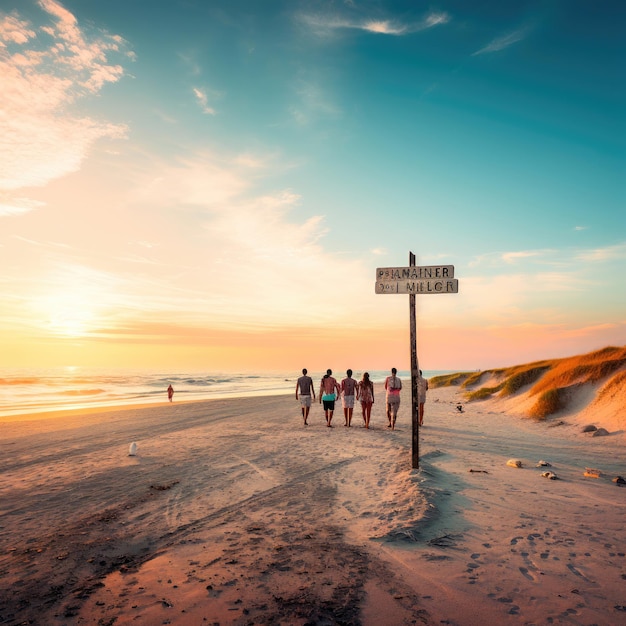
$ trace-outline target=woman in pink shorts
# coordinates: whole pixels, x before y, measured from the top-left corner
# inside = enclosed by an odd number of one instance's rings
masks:
[[[367,372],[363,374],[362,380],[358,383],[356,392],[357,398],[361,403],[362,411],[364,422],[364,427],[369,429],[372,406],[374,402],[374,388]]]

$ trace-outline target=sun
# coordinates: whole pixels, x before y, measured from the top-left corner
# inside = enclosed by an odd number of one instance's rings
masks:
[[[40,303],[47,330],[55,335],[70,338],[86,337],[95,326],[97,316],[94,304],[90,302],[87,297],[77,293],[65,293],[48,297]]]

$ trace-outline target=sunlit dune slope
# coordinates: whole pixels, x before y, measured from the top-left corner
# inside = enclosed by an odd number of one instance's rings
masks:
[[[608,347],[587,354],[564,358],[544,360],[517,366],[473,372],[462,372],[430,379],[431,388],[456,385],[465,390],[465,397],[468,402],[490,399],[504,405],[503,410],[520,413],[538,420],[566,416],[573,421],[598,422],[610,430],[626,428],[626,346],[618,347]]]

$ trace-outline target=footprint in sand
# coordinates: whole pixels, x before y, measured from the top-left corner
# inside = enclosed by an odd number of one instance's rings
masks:
[[[528,568],[524,567],[519,567],[519,571],[521,572],[524,577],[531,581],[535,580],[533,576],[529,572]]]
[[[567,568],[574,574],[582,578],[587,582],[591,582],[590,580],[572,564],[567,564]]]

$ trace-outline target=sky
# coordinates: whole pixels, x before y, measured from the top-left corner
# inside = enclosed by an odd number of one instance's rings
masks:
[[[408,266],[411,251],[420,265],[454,265],[459,293],[416,296],[418,356],[424,370],[469,370],[506,366],[626,344],[626,12],[620,0],[451,1],[388,0],[0,0],[0,368],[79,366],[195,369],[227,371],[408,368],[410,363],[409,295],[375,293],[376,268]]]

